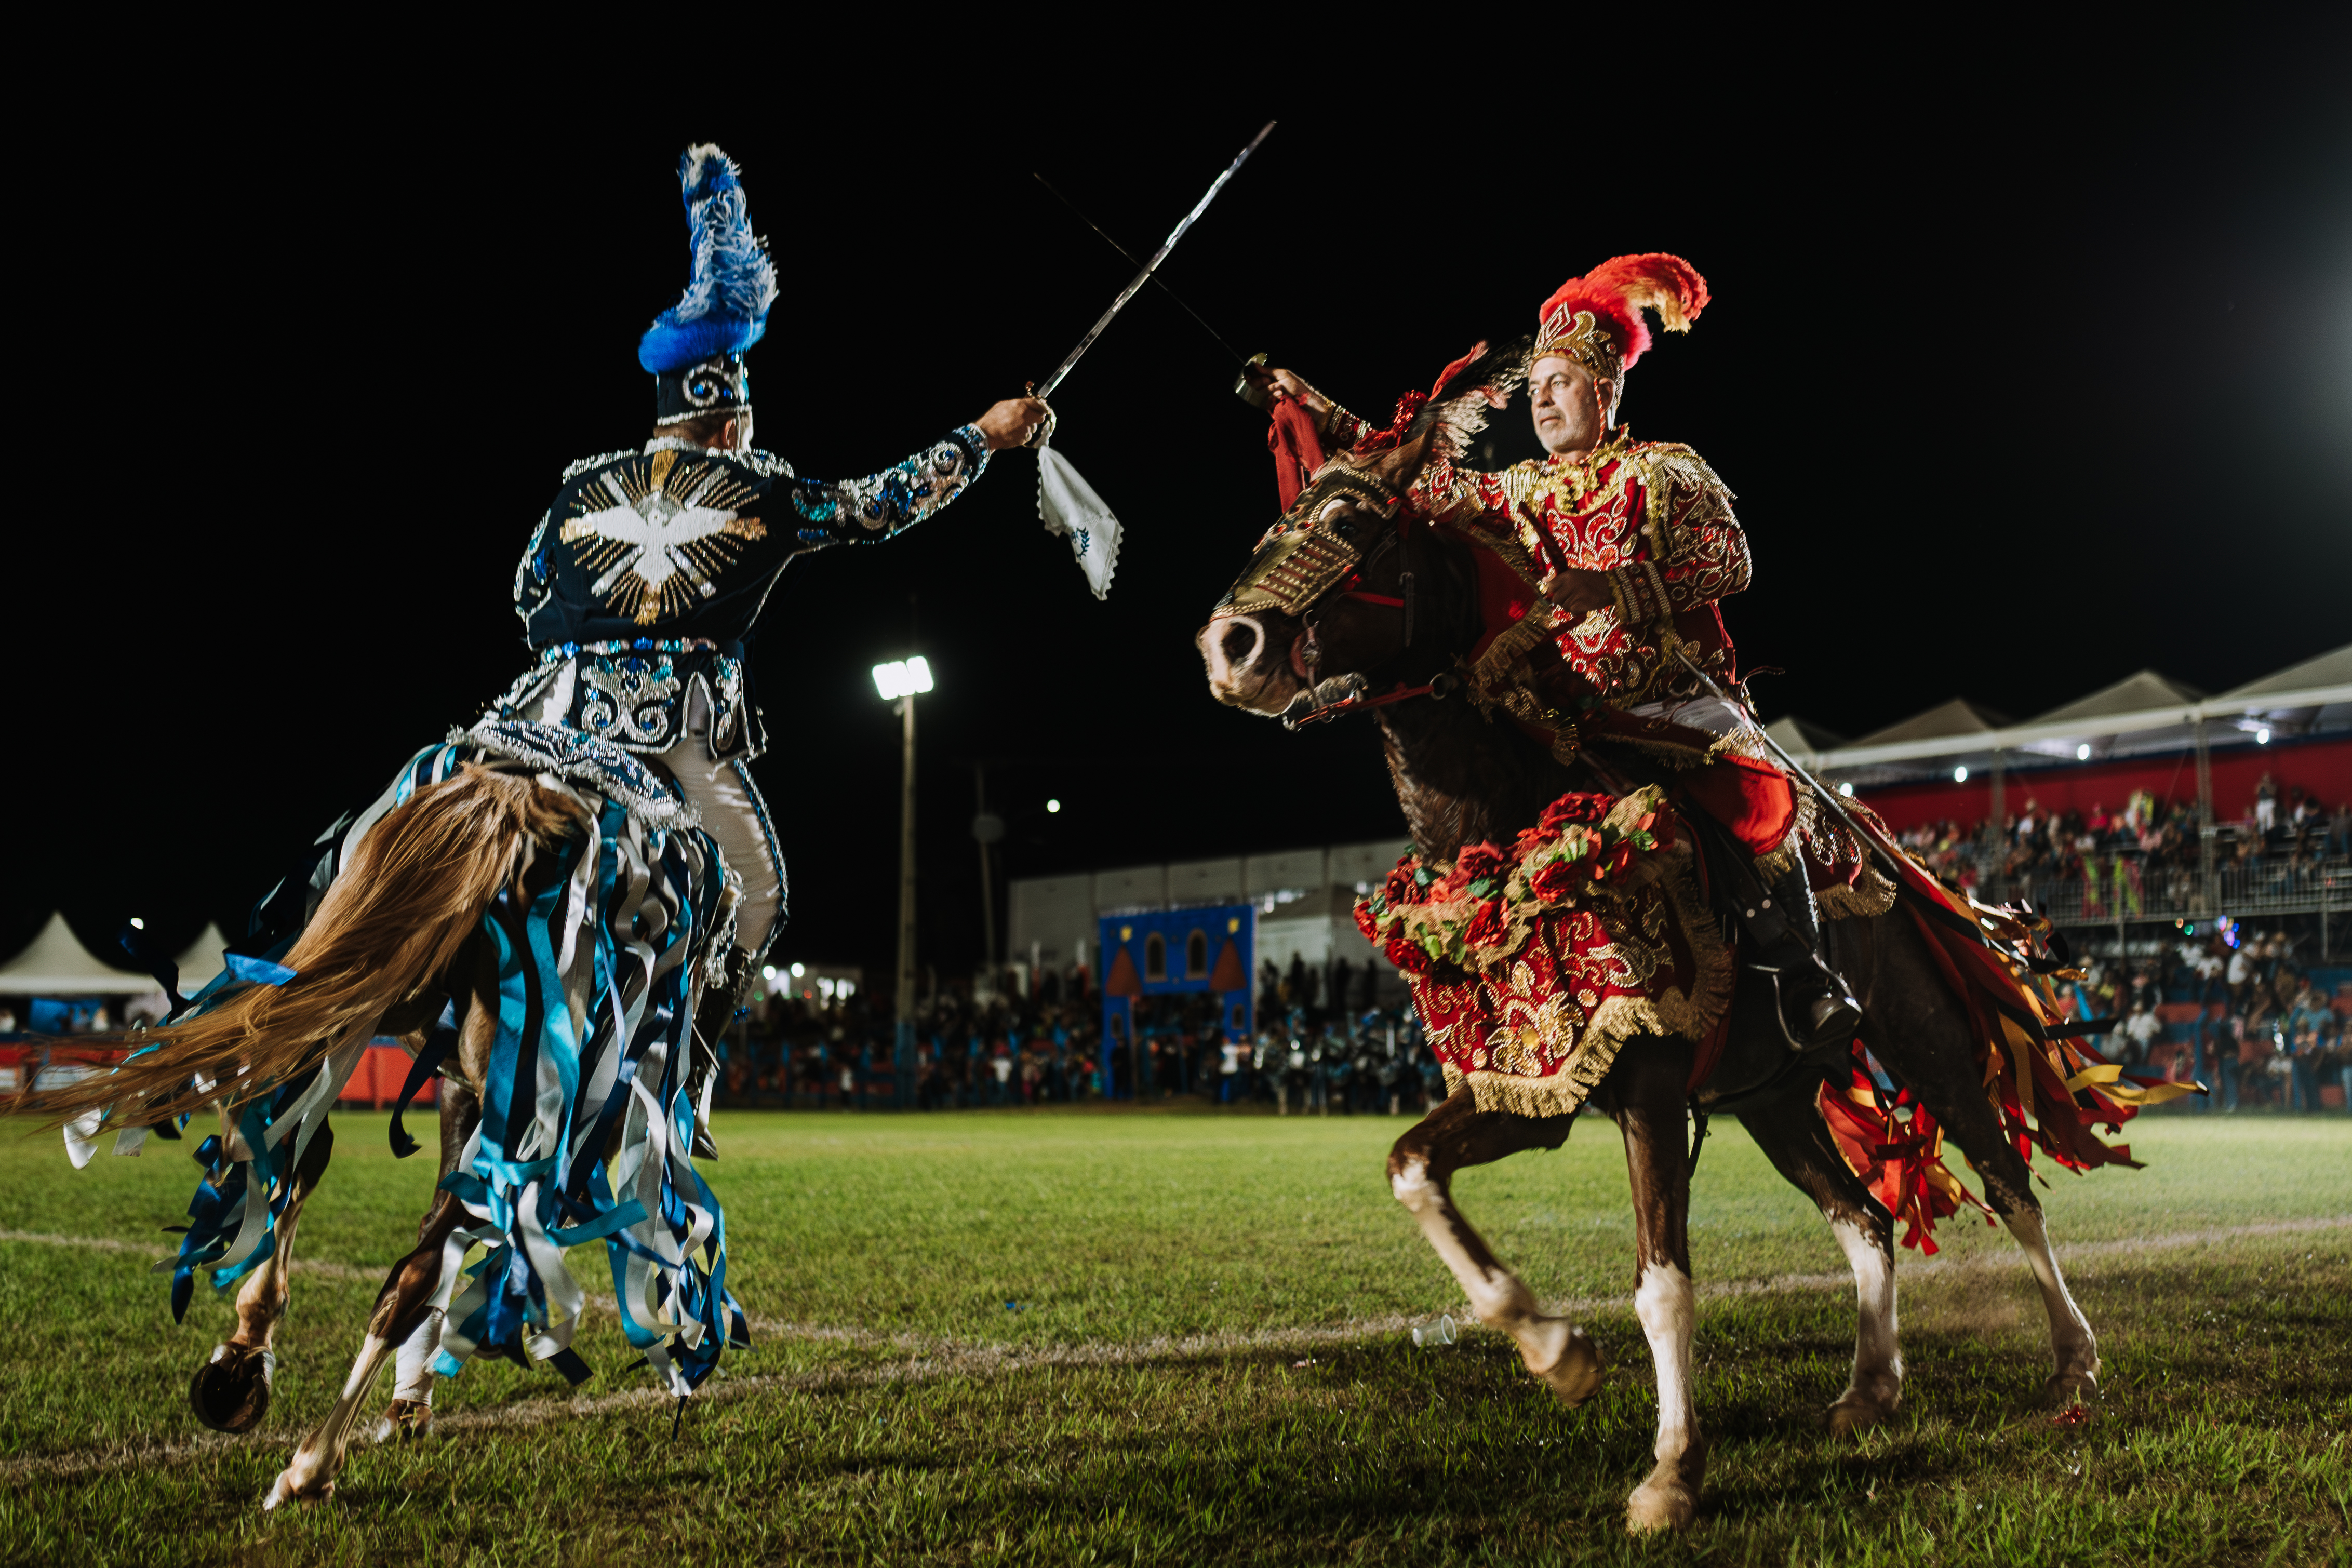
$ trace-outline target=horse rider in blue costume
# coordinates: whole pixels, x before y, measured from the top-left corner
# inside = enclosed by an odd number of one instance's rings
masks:
[[[444,1118],[447,1168],[426,1227],[442,1239],[412,1256],[428,1295],[408,1301],[395,1270],[378,1311],[399,1320],[396,1403],[429,1412],[430,1381],[486,1353],[587,1375],[568,1347],[583,1300],[562,1253],[584,1239],[604,1240],[628,1342],[679,1395],[703,1380],[743,1321],[724,1283],[724,1222],[689,1155],[709,1152],[706,1113],[715,1059],[697,1014],[740,998],[784,917],[785,875],[775,831],[746,767],[765,743],[746,647],[781,571],[803,550],[888,538],[945,507],[984,472],[991,452],[1043,439],[1053,415],[1037,399],[1005,400],[877,475],[833,482],[810,481],[752,444],[753,404],[743,353],[761,339],[779,287],[765,245],[751,231],[737,166],[715,145],[686,152],[680,175],[693,257],[689,287],[642,336],[639,361],[656,378],[656,426],[645,445],[573,463],[522,555],[513,595],[536,658],[486,715],[412,758],[372,807],[322,834],[307,863],[262,903],[224,971],[110,1073],[52,1096],[78,1166],[105,1127],[125,1155],[217,1104],[223,1130],[195,1151],[205,1168],[173,1269],[175,1318],[200,1276],[239,1293],[240,1326],[191,1392],[207,1423],[243,1431],[262,1408],[291,1226],[332,1145],[325,1121],[373,1033],[405,1033],[418,1055],[402,1103],[437,1069],[478,1119]],[[508,882],[446,896],[453,861],[399,861],[384,847],[459,799],[489,814],[535,810],[528,797],[572,826],[537,849],[509,828],[475,835],[470,862]],[[490,993],[388,967],[371,941],[424,953],[414,935],[429,915],[453,942],[478,940]],[[351,1424],[341,1406],[271,1495],[322,1495]],[[425,867],[372,925],[352,915],[401,863]],[[438,986],[449,996],[439,1023],[391,1020]],[[351,998],[331,1027],[317,1023],[329,996]],[[490,1249],[486,1265],[456,1267],[473,1246]],[[394,1116],[394,1152],[415,1151]],[[461,1039],[492,1041],[467,1059]]]

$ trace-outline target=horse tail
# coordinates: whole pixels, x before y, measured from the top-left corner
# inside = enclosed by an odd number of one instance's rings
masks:
[[[111,1070],[37,1096],[31,1107],[54,1126],[108,1105],[116,1126],[149,1125],[220,1101],[232,1106],[271,1092],[308,1070],[355,1035],[371,1035],[388,1010],[426,998],[502,886],[521,882],[536,853],[576,836],[586,826],[574,801],[527,777],[468,765],[449,779],[418,790],[369,830],[284,961],[296,976],[280,986],[254,984],[194,1019],[149,1031],[142,1040],[153,1046]]]

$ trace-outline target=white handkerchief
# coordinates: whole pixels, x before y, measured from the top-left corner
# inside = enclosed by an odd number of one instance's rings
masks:
[[[1040,476],[1039,512],[1047,530],[1069,538],[1077,562],[1097,601],[1106,598],[1115,570],[1121,527],[1097,494],[1068,462],[1048,445],[1038,449]]]

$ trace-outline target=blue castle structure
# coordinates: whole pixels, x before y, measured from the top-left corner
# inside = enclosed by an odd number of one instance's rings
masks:
[[[1255,1029],[1253,986],[1256,905],[1241,904],[1102,916],[1099,921],[1104,1012],[1100,1065],[1107,1092],[1115,1082],[1115,1051],[1130,1051],[1129,1095],[1136,1092],[1142,1061],[1133,1009],[1137,998],[1154,996],[1212,993],[1222,997],[1221,1019],[1227,1041],[1246,1042]]]

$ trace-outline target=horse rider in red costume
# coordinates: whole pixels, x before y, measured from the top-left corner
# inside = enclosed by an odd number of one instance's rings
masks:
[[[1718,896],[1748,932],[1751,967],[1774,976],[1792,1045],[1807,1050],[1843,1045],[1860,1024],[1860,1007],[1821,954],[1814,879],[1839,895],[1869,895],[1848,883],[1871,875],[1830,822],[1817,819],[1809,788],[1775,763],[1748,707],[1717,601],[1748,586],[1750,556],[1727,487],[1697,454],[1680,444],[1637,442],[1615,421],[1627,371],[1653,342],[1642,310],[1654,309],[1667,330],[1685,331],[1709,300],[1705,279],[1680,257],[1658,254],[1616,257],[1563,285],[1543,305],[1527,370],[1534,428],[1548,455],[1488,474],[1433,456],[1405,497],[1407,514],[1476,541],[1514,542],[1538,574],[1515,690],[1487,695],[1565,763],[1595,741],[1613,751],[1628,746],[1674,771],[1680,797],[1695,807]],[[1297,402],[1312,418],[1327,450],[1355,448],[1382,434],[1285,369],[1253,373],[1264,392]]]

